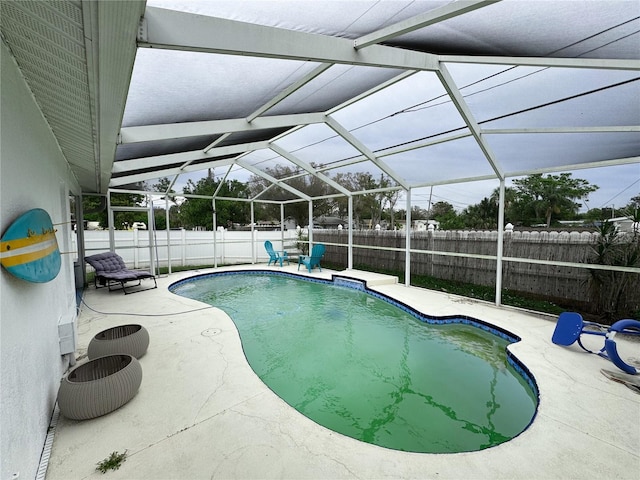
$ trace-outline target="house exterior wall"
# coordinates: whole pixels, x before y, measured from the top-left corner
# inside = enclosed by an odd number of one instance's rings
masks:
[[[61,271],[54,280],[41,284],[28,282],[15,278],[3,267],[0,272],[0,478],[35,478],[50,420],[55,404],[60,379],[69,366],[70,357],[60,354],[58,322],[75,322],[76,317],[73,263],[74,254],[63,253]],[[56,234],[61,252],[68,252],[71,244],[69,193],[79,193],[79,188],[64,158],[52,133],[6,45],[0,41],[1,72],[0,139],[0,232],[4,232],[19,215],[33,208],[43,208],[49,213],[57,230]]]

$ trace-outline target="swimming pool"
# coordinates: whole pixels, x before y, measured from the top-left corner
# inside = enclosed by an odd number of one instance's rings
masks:
[[[501,444],[523,432],[534,418],[538,404],[537,389],[528,370],[506,351],[507,344],[518,340],[507,332],[470,318],[428,318],[400,303],[365,288],[362,283],[336,277],[333,282],[277,272],[227,272],[194,277],[177,282],[170,287],[171,292],[218,306],[230,316],[238,328],[246,358],[252,368],[265,384],[296,410],[323,426],[362,441],[397,450],[428,453],[447,453],[479,450]]]

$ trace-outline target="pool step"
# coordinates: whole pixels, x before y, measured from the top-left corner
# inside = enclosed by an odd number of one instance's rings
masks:
[[[367,287],[372,287],[382,285],[398,284],[398,277],[396,276],[380,274],[372,272],[346,269],[340,272],[337,276],[341,276],[366,282]]]

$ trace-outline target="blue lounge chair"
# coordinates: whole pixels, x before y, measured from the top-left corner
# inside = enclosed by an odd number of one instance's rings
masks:
[[[298,270],[300,269],[300,265],[305,265],[310,273],[312,269],[316,266],[321,270],[320,261],[323,256],[325,252],[325,245],[318,243],[313,246],[310,256],[300,255],[298,261]]]
[[[624,362],[619,356],[614,338],[617,332],[632,335],[640,335],[640,321],[629,319],[619,320],[609,327],[604,332],[604,327],[596,323],[590,322],[585,322],[580,314],[575,312],[563,312],[558,318],[552,338],[554,344],[565,346],[569,346],[577,341],[578,345],[584,350],[590,353],[596,354],[609,360],[626,373],[632,375],[639,373],[635,367]],[[604,347],[596,352],[588,349],[581,343],[581,334],[597,335],[605,337]],[[591,330],[586,329],[588,326]]]
[[[272,242],[267,240],[264,244],[266,250],[269,255],[269,260],[268,265],[279,263],[282,268],[283,262],[287,261],[287,264],[290,264],[289,258],[287,252],[285,251],[280,252],[276,252],[273,248]]]

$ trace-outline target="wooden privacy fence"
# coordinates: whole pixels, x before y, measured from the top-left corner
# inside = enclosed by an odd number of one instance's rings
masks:
[[[576,263],[588,264],[599,234],[588,232],[514,232],[504,234],[503,251],[503,288],[546,298],[593,312],[596,306],[591,299],[591,274],[587,268],[530,263],[525,260]],[[493,231],[418,231],[411,234],[411,274],[432,276],[436,278],[489,286],[495,285],[498,232]],[[353,231],[353,267],[364,266],[375,269],[405,271],[405,231],[367,231]],[[327,246],[325,257],[327,262],[347,266],[348,235],[347,231],[315,230],[313,236],[314,242],[322,242]],[[630,272],[631,281],[622,304],[633,310],[640,307],[640,296],[632,294],[640,290],[640,275]]]

